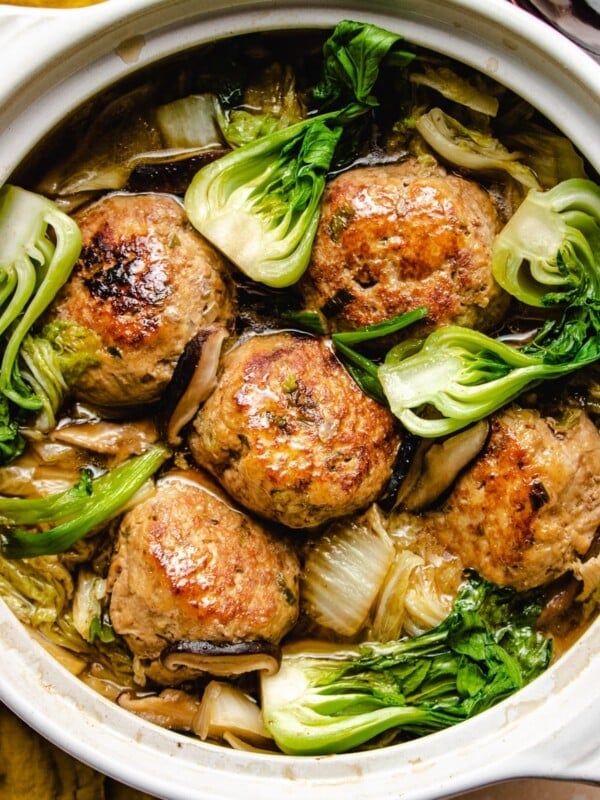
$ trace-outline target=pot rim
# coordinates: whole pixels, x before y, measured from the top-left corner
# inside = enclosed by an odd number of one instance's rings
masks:
[[[69,111],[115,80],[190,45],[261,27],[266,28],[330,27],[341,18],[367,18],[404,35],[408,39],[448,55],[455,55],[454,42],[460,41],[460,59],[520,93],[560,127],[600,171],[600,138],[589,135],[597,124],[597,109],[600,102],[600,64],[549,25],[504,0],[403,0],[401,9],[396,0],[329,0],[325,8],[319,0],[204,0],[200,9],[194,0],[107,0],[97,5],[73,9],[43,9],[0,6],[0,128],[3,132],[3,146],[0,152],[0,182],[4,181],[38,139],[62,120],[67,95]],[[536,68],[523,86],[523,74],[529,64]],[[94,73],[93,89],[88,78]]]
[[[300,800],[315,790],[323,800],[345,800],[350,786],[355,798],[383,800],[401,795],[407,800],[418,800],[456,793],[508,778],[551,777],[600,783],[600,742],[596,723],[600,712],[600,619],[553,667],[513,697],[457,727],[410,742],[373,751],[329,757],[265,756],[224,749],[162,730],[107,701],[70,674],[29,635],[4,604],[0,602],[0,699],[47,739],[102,772],[156,796],[177,800],[232,800],[244,792],[269,800],[279,798],[283,788],[290,800]],[[404,0],[401,10],[395,0],[330,0],[325,8],[316,0],[205,0],[200,10],[195,0],[110,0],[88,8],[61,10],[0,8],[0,182],[6,179],[36,141],[80,103],[120,77],[194,43],[261,28],[330,27],[343,17],[365,19],[398,31],[414,42],[453,56],[460,45],[460,59],[516,90],[558,124],[600,170],[600,138],[589,133],[598,128],[597,109],[600,103],[600,65],[557,32],[504,0]],[[523,76],[532,65],[538,69],[523,86]]]

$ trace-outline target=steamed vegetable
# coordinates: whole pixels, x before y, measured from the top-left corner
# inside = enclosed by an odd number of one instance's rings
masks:
[[[88,367],[97,346],[82,338],[79,330],[72,335],[62,332],[62,344],[52,347],[57,335],[48,331],[33,338],[30,331],[70,275],[81,248],[81,236],[76,223],[44,197],[11,185],[0,188],[0,342],[2,353],[0,368],[0,461],[7,464],[22,452],[24,443],[18,428],[26,415],[44,412],[39,428],[48,429],[67,389],[65,374],[61,371],[67,362],[58,355],[58,351],[70,350],[68,369],[73,370]]]
[[[284,287],[296,283],[308,265],[319,216],[320,204],[326,177],[344,128],[378,103],[372,93],[381,62],[399,38],[374,26],[346,21],[339,24],[324,46],[323,76],[313,92],[322,113],[251,141],[203,168],[196,174],[185,196],[185,209],[192,224],[230,259],[240,270],[253,279],[273,287]],[[399,62],[404,63],[410,56],[398,55]]]
[[[551,654],[551,642],[535,631],[534,625],[541,608],[536,595],[520,595],[509,589],[497,587],[473,575],[461,590],[449,615],[440,625],[414,638],[385,644],[369,643],[355,647],[313,648],[307,643],[296,645],[286,652],[279,673],[261,680],[264,723],[279,748],[288,754],[309,755],[340,753],[360,746],[389,730],[418,736],[450,726],[484,711],[525,685],[547,667]]]
[[[39,333],[27,335],[23,342],[20,353],[22,377],[35,392],[41,403],[41,410],[35,421],[36,430],[47,431],[56,425],[57,415],[73,382],[89,367],[97,364],[101,343],[97,334],[89,329],[72,321],[57,320],[44,326]]]
[[[372,508],[359,518],[334,523],[312,543],[305,557],[302,574],[301,595],[307,616],[323,627],[341,636],[354,636],[364,627],[371,609],[382,587],[394,558],[394,547],[376,508]]]
[[[124,189],[132,173],[138,168],[177,162],[222,148],[224,144],[218,122],[219,102],[212,93],[195,94],[158,105],[155,95],[160,93],[158,82],[149,82],[113,99],[103,109],[97,110],[83,128],[79,127],[73,150],[61,147],[63,157],[38,185],[38,191],[55,198],[62,208],[71,210],[100,192]],[[177,84],[176,78],[171,77],[172,84]]]
[[[62,553],[82,538],[119,513],[148,479],[160,468],[169,455],[168,450],[161,445],[155,445],[142,454],[126,461],[96,479],[91,479],[89,473],[84,471],[80,483],[66,492],[43,499],[33,499],[5,498],[0,501],[0,512],[5,520],[5,527],[0,533],[0,543],[3,557],[11,559]],[[12,526],[24,524],[33,525],[43,523],[52,526],[40,532]]]
[[[527,388],[542,380],[549,380],[571,372],[598,358],[599,353],[577,361],[560,364],[545,363],[543,355],[532,355],[476,331],[458,326],[445,326],[430,334],[424,341],[403,343],[390,350],[378,371],[379,380],[392,411],[409,431],[423,437],[445,436],[489,415],[516,398]]]
[[[597,308],[600,303],[600,186],[590,180],[573,178],[562,182],[547,192],[530,192],[519,208],[493,241],[492,267],[495,278],[504,289],[521,301],[529,305],[543,307],[565,304],[570,307]]]
[[[427,315],[428,311],[426,307],[420,307],[382,322],[369,325],[354,331],[339,332],[332,335],[332,340],[335,350],[356,382],[363,390],[367,394],[384,405],[387,401],[382,386],[377,365],[357,350],[355,346],[370,341],[392,335],[406,328]]]
[[[289,65],[285,67],[276,62],[268,67],[258,84],[252,83],[245,88],[241,101],[242,107],[229,109],[225,98],[219,114],[219,123],[222,133],[229,145],[237,147],[301,121],[306,117],[306,110],[301,96],[296,87],[296,78],[293,70]]]
[[[450,66],[433,66],[425,63],[421,71],[411,73],[409,80],[413,84],[426,86],[438,92],[444,97],[458,104],[485,115],[493,117],[498,113],[499,102],[496,96],[483,83],[483,76],[477,75],[469,79],[457,74]]]
[[[9,400],[26,409],[39,410],[43,404],[37,395],[22,381],[17,362],[20,348],[26,335],[68,278],[79,254],[81,246],[81,235],[75,222],[59,210],[54,203],[41,196],[11,185],[0,188],[0,275],[2,298],[2,312],[0,316],[0,333],[6,337],[0,371],[0,390]]]
[[[9,463],[22,454],[25,447],[25,440],[19,429],[19,417],[14,413],[13,409],[6,398],[0,394],[0,464],[4,465]]]
[[[298,123],[259,139],[211,163],[196,174],[185,196],[186,210],[192,224],[253,280],[281,288],[297,281],[307,266],[318,221],[320,199],[325,185],[326,174],[341,132],[341,127],[329,128],[323,118]]]
[[[586,178],[585,164],[581,156],[576,150],[572,142],[564,136],[532,122],[526,125],[518,124],[516,134],[513,129],[505,137],[505,144],[521,153],[521,160],[533,170],[541,186],[546,189],[550,189],[562,181],[573,178]]]

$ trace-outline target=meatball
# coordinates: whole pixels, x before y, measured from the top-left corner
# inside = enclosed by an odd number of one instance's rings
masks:
[[[362,392],[335,356],[326,342],[311,337],[282,332],[255,336],[244,341],[226,355],[218,386],[195,418],[189,444],[193,458],[217,477],[223,486],[239,503],[261,515],[291,528],[313,527],[333,518],[352,513],[376,500],[388,480],[399,443],[399,437],[392,414]]]
[[[228,323],[232,316],[232,307],[225,279],[225,265],[221,257],[188,223],[180,203],[168,195],[149,194],[133,195],[114,193],[86,207],[75,216],[82,232],[83,246],[70,280],[59,294],[50,310],[50,318],[73,320],[97,333],[102,343],[99,364],[88,369],[77,382],[75,393],[79,398],[102,405],[129,405],[156,401],[170,380],[180,354],[193,336],[210,323]]]
[[[423,164],[412,158],[399,163],[353,169],[333,179],[325,191],[310,264],[301,286],[306,305],[330,317],[335,328],[352,329],[384,320],[422,306],[429,308],[428,317],[410,330],[421,334],[449,322],[489,331],[496,326],[508,308],[508,296],[494,280],[490,266],[492,241],[499,228],[497,211],[487,192],[475,183],[447,173],[442,167]]]
[[[469,567],[473,568],[490,581],[524,590],[545,584],[568,571],[573,563],[589,549],[600,521],[600,434],[585,413],[578,412],[576,418],[563,427],[556,426],[553,419],[544,417],[536,410],[513,407],[493,417],[490,439],[481,455],[458,481],[435,521],[437,537]]]
[[[182,640],[202,640],[222,643],[263,639],[276,644],[295,624],[298,613],[298,585],[299,565],[296,553],[284,539],[273,534],[233,506],[211,479],[193,471],[175,471],[159,480],[156,492],[124,515],[120,526],[117,547],[109,570],[110,614],[114,629],[125,638],[132,652],[142,660],[157,660],[166,646]],[[157,665],[147,673],[160,681],[161,668]]]

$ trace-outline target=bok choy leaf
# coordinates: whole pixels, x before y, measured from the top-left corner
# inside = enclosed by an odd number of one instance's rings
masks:
[[[473,575],[461,590],[448,617],[438,626],[413,638],[385,643],[373,643],[325,650],[300,643],[285,651],[279,672],[261,679],[263,717],[268,730],[281,750],[293,755],[317,755],[344,752],[364,744],[384,732],[394,730],[418,736],[448,727],[488,709],[529,682],[548,666],[552,650],[551,642],[535,630],[534,625],[541,608],[538,594],[520,595],[510,589],[498,587]]]
[[[578,369],[589,361],[559,364],[546,364],[542,355],[528,354],[476,331],[458,326],[445,326],[431,333],[423,342],[399,345],[388,352],[384,364],[378,368],[378,376],[392,411],[408,430],[416,435],[429,438],[447,435],[489,415],[520,395],[527,388],[540,381],[555,378]]]
[[[92,480],[85,470],[78,485],[57,496],[51,496],[45,499],[22,499],[0,498],[0,512],[4,518],[4,525],[0,533],[1,556],[8,559],[27,558],[43,555],[51,555],[64,552],[85,536],[117,515],[149,478],[155,474],[169,456],[169,452],[163,445],[154,445],[144,453],[129,459],[101,476]],[[51,526],[42,531],[12,526],[12,521],[17,525],[26,523],[31,526],[45,523]]]
[[[26,335],[68,278],[79,254],[81,246],[81,236],[77,224],[52,202],[41,196],[14,186],[6,185],[0,189],[0,289],[2,304],[0,319],[0,333],[6,337],[0,369],[0,390],[5,397],[26,410],[40,410],[42,402],[33,390],[22,380],[18,365],[19,352]]]

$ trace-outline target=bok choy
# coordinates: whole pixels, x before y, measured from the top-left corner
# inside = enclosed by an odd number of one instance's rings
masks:
[[[185,195],[185,209],[192,224],[250,278],[273,287],[284,287],[296,283],[308,265],[319,216],[320,204],[327,174],[345,127],[377,105],[373,92],[380,64],[398,40],[398,36],[371,25],[346,21],[339,24],[325,44],[322,78],[313,91],[321,112],[243,145],[203,168],[195,175]],[[411,54],[395,53],[395,60],[402,65],[412,58]]]
[[[301,642],[285,651],[279,672],[261,679],[263,717],[266,727],[281,750],[293,755],[315,755],[345,752],[363,745],[387,730],[417,736],[448,727],[488,709],[529,682],[548,666],[552,650],[551,642],[533,628],[541,608],[539,596],[533,593],[519,594],[510,589],[501,588],[472,575],[462,588],[448,617],[436,627],[411,639],[327,649]]]
[[[4,396],[19,406],[29,410],[40,410],[42,403],[36,394],[22,381],[17,362],[20,348],[29,331],[70,275],[81,248],[81,236],[77,224],[69,217],[58,209],[54,203],[41,196],[7,184],[0,191],[0,334],[6,336],[0,368],[0,390]]]
[[[0,462],[8,463],[21,453],[24,444],[19,429],[20,424],[29,414],[39,414],[40,420],[39,429],[46,430],[53,424],[55,415],[68,389],[68,381],[96,360],[98,345],[88,331],[70,323],[34,334],[33,327],[68,278],[80,253],[81,237],[77,224],[51,201],[39,195],[11,185],[0,188],[0,342],[2,350],[0,369]]]
[[[93,480],[87,470],[83,470],[79,483],[65,492],[45,498],[0,498],[0,513],[2,520],[0,531],[0,550],[5,559],[28,558],[43,555],[51,555],[64,552],[85,536],[117,515],[143,485],[158,471],[169,455],[169,451],[162,445],[154,445],[142,454],[131,458]],[[42,525],[45,530],[34,530]]]

